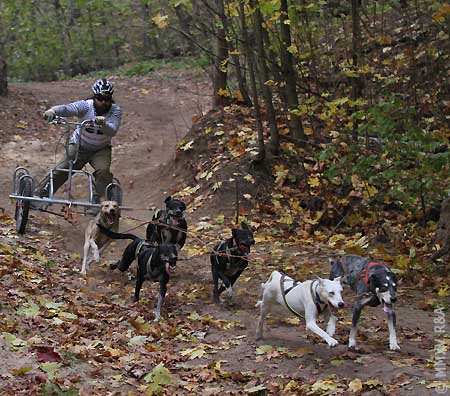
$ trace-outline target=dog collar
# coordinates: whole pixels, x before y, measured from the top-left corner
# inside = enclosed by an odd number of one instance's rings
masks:
[[[310,289],[311,295],[318,311],[318,315],[319,314],[323,311],[321,305],[325,303],[320,300],[320,297],[317,292],[317,286],[313,292],[313,284],[317,281],[312,281],[310,285]]]
[[[382,267],[386,267],[386,265],[384,263],[380,262],[369,262],[366,268],[365,268],[359,273],[358,278],[363,280],[367,288],[369,288],[369,270],[374,267],[380,266]]]

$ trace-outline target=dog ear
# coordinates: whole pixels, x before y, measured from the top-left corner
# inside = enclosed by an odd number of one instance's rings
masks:
[[[340,284],[341,282],[341,276],[337,277],[332,280],[336,282],[337,280]]]
[[[248,225],[243,220],[241,223],[241,228],[244,230],[249,230],[250,232],[250,229]]]
[[[165,200],[164,200],[165,205],[166,204],[173,198],[169,195]]]
[[[319,282],[319,286],[322,287],[323,285],[323,279],[316,275],[315,274],[315,279]]]

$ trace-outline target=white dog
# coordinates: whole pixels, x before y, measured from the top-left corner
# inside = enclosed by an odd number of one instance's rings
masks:
[[[298,282],[284,274],[277,271],[273,271],[267,283],[261,285],[263,290],[263,294],[262,299],[257,302],[256,306],[260,308],[260,314],[257,326],[256,334],[257,340],[263,337],[263,323],[266,316],[275,304],[279,304],[285,307],[298,316],[304,312],[304,316],[306,321],[306,328],[312,331],[326,341],[330,347],[336,346],[339,342],[333,338],[337,317],[332,313],[336,310],[344,307],[344,302],[341,295],[343,289],[340,280],[340,276],[332,281],[325,279],[308,280],[304,282]],[[317,316],[323,312],[328,321],[327,332],[323,331],[316,323]]]
[[[81,274],[86,275],[90,263],[93,261],[99,262],[100,256],[107,246],[111,243],[112,239],[100,231],[97,224],[100,224],[104,227],[113,231],[117,232],[119,227],[120,211],[120,207],[116,201],[103,201],[100,206],[100,211],[95,218],[90,221],[85,231],[84,253]],[[89,259],[89,250],[91,249],[93,258]]]

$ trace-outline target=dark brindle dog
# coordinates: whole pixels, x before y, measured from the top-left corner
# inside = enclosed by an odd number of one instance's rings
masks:
[[[374,307],[381,304],[384,311],[387,315],[389,335],[389,346],[391,350],[396,350],[400,349],[397,340],[395,327],[396,323],[396,315],[394,311],[393,306],[397,299],[396,295],[397,283],[396,276],[388,267],[385,263],[375,260],[355,255],[343,255],[341,257],[330,259],[331,268],[330,277],[331,280],[337,277],[341,276],[344,284],[348,284],[356,294],[357,298],[353,308],[352,326],[349,338],[349,348],[356,348],[356,339],[358,322],[362,309],[367,305]]]
[[[232,287],[243,271],[248,265],[248,261],[247,257],[250,252],[250,247],[255,244],[251,230],[245,223],[241,223],[242,229],[232,229],[232,237],[216,245],[210,256],[212,275],[214,284],[213,295],[213,302],[219,304],[220,300],[219,296],[225,289],[227,292],[228,301],[231,301],[233,292]],[[218,285],[220,277],[222,284],[220,289]]]
[[[178,253],[184,245],[186,240],[187,228],[187,223],[185,219],[185,213],[186,207],[185,203],[178,199],[174,199],[170,196],[164,200],[166,207],[165,209],[157,210],[152,219],[152,223],[149,223],[146,230],[146,237],[148,242],[163,243],[172,243],[176,245]]]
[[[111,269],[119,268],[122,272],[127,271],[133,261],[136,258],[138,262],[134,297],[134,301],[139,301],[141,288],[144,280],[158,281],[160,285],[160,289],[155,314],[155,320],[159,320],[161,313],[161,308],[164,302],[170,275],[175,271],[177,262],[177,249],[175,245],[171,243],[151,244],[144,240],[132,234],[125,234],[113,232],[100,225],[99,226],[100,230],[112,239],[132,239],[133,241],[126,247],[120,260],[116,263],[111,265]]]

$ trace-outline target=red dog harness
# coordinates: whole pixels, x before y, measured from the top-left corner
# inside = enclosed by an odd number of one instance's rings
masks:
[[[363,279],[364,282],[368,289],[369,287],[369,270],[372,268],[377,266],[386,267],[386,266],[384,263],[380,262],[372,262],[368,263],[367,267],[360,272],[358,276],[358,279]]]

